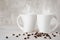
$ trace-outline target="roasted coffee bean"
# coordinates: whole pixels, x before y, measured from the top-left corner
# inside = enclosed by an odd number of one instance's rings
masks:
[[[31,36],[31,34],[27,34],[27,36]]]
[[[55,37],[57,36],[52,33],[53,37]]]
[[[40,33],[38,33],[37,36],[40,37],[43,35]]]
[[[32,33],[31,35],[33,35]]]
[[[50,40],[51,38],[51,36],[49,34],[45,36],[49,37]]]
[[[23,35],[25,35],[24,33]]]
[[[47,37],[50,37],[48,36],[50,35],[46,34]]]
[[[15,36],[15,34],[11,34],[14,36]]]
[[[28,34],[28,32],[25,33]]]
[[[57,31],[56,33],[58,33]]]
[[[23,39],[28,39],[26,37]]]
[[[19,35],[15,36],[18,37],[18,36]]]
[[[42,32],[41,34],[43,34]]]
[[[48,38],[51,39],[51,37]]]
[[[56,35],[53,35],[53,37],[56,37]]]
[[[43,33],[43,36],[46,36],[47,34],[48,33]]]
[[[37,35],[37,37],[42,37],[39,35]]]
[[[29,39],[29,37],[26,38]]]
[[[52,35],[54,35],[53,32]]]
[[[43,34],[44,37],[46,34]]]
[[[46,39],[47,39],[47,37],[43,37]]]
[[[6,36],[6,39],[8,39],[8,36]]]
[[[36,38],[37,38],[37,36],[33,36]]]
[[[22,34],[17,34],[20,36]]]

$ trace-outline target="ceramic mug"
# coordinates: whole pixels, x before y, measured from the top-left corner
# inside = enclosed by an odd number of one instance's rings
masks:
[[[20,29],[24,32],[32,32],[35,26],[37,18],[37,16],[33,14],[20,14],[17,19],[17,24]],[[22,20],[23,25],[22,23],[22,25],[18,23],[20,22],[18,21],[19,19]]]
[[[56,16],[52,15],[50,15],[38,14],[37,17],[37,24],[39,29],[39,33],[40,32],[48,33],[54,31],[58,26],[57,20]],[[51,26],[51,22],[53,18],[56,19],[55,28],[53,25],[53,29]]]

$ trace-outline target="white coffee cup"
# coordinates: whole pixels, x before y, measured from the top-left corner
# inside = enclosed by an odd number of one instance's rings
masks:
[[[48,33],[54,31],[58,26],[58,25],[56,16],[52,15],[50,15],[38,14],[37,17],[37,24],[39,29],[39,33],[40,32]],[[56,23],[54,28],[54,25],[52,29],[51,25],[51,22],[53,18],[56,19]]]
[[[24,32],[32,32],[35,26],[37,18],[37,16],[33,14],[20,14],[17,19],[17,24],[20,29]],[[23,23],[23,25],[19,24],[19,21],[18,20],[20,19],[20,17]]]

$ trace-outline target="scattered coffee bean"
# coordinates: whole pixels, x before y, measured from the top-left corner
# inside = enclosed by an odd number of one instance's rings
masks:
[[[54,35],[53,32],[52,35]]]
[[[29,39],[29,37],[26,38]]]
[[[47,33],[38,32],[32,33],[31,34],[27,32],[22,34],[22,36],[23,35],[27,34],[26,35],[28,36],[23,39],[29,39],[29,36],[33,35],[35,39],[36,38],[41,37],[43,36],[46,40],[48,36],[49,39],[52,39],[52,37]],[[56,35],[52,33],[51,35],[54,37],[56,37]],[[17,35],[15,36],[17,37],[19,37],[21,34],[19,34]],[[59,32],[55,32],[56,34],[59,33],[60,34]],[[8,39],[8,36],[6,36],[6,39]],[[15,35],[16,34],[12,34],[14,37]]]
[[[47,37],[43,37],[46,39],[47,39]]]
[[[52,33],[53,37],[55,37],[57,36]]]
[[[51,39],[51,36],[48,34],[46,34],[46,37],[50,37],[48,38]]]
[[[46,36],[47,34],[48,33],[43,33],[43,36]]]
[[[18,36],[19,35],[15,36],[18,37]]]
[[[32,33],[31,35],[33,35]]]
[[[56,33],[58,33],[57,31]]]
[[[26,39],[28,38],[23,38]]]
[[[14,36],[15,36],[15,34],[11,34]]]
[[[24,33],[23,35],[25,35]]]
[[[28,32],[25,33],[28,34]]]
[[[45,34],[44,32],[43,36],[47,35]]]
[[[43,34],[42,32],[41,34]]]
[[[20,33],[19,36],[21,35]]]
[[[51,39],[51,37],[48,38]]]
[[[43,34],[39,33],[38,32],[37,37],[41,37],[42,35]]]
[[[8,36],[6,36],[6,39],[8,39]]]
[[[31,36],[29,33],[27,36]]]
[[[56,35],[52,35],[55,37],[56,37]]]
[[[37,36],[33,36],[36,38],[37,38]]]
[[[50,35],[46,34],[47,37],[50,37],[48,36]]]

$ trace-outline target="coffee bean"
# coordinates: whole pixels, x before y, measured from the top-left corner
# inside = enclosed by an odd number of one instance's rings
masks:
[[[29,39],[29,37],[26,38]]]
[[[52,33],[53,37],[55,37],[57,36]]]
[[[37,36],[33,36],[36,38],[37,38]]]
[[[14,36],[15,36],[15,34],[11,34]]]
[[[56,33],[58,33],[57,31]]]
[[[46,34],[43,34],[44,37]]]
[[[55,37],[56,37],[56,35],[52,35]]]
[[[32,33],[31,35],[33,35]]]
[[[28,34],[28,32],[25,33]]]
[[[25,35],[24,33],[23,35]]]
[[[43,37],[46,39],[47,39],[47,37]]]
[[[43,34],[39,33],[38,32],[37,37],[41,37],[42,35]]]
[[[52,35],[54,35],[53,32]]]
[[[31,36],[29,33],[27,36]]]
[[[48,33],[43,33],[43,36],[46,36],[47,34]]]
[[[6,36],[6,39],[8,39],[8,36]]]
[[[43,34],[42,32],[41,34]]]
[[[19,35],[15,36],[18,37],[18,36]]]
[[[21,35],[20,33],[19,36]]]
[[[47,37],[50,37],[48,36],[50,35],[46,34]]]
[[[23,38],[26,39],[28,38]]]
[[[48,38],[51,39],[51,37]]]

